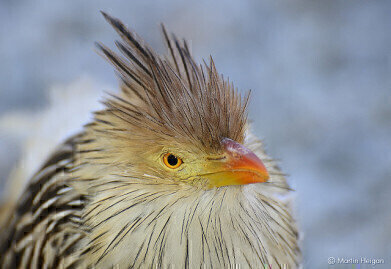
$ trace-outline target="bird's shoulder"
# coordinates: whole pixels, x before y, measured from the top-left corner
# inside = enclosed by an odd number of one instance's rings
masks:
[[[52,268],[66,266],[73,262],[70,258],[66,260],[67,256],[71,257],[74,248],[84,238],[84,232],[81,224],[80,213],[85,203],[85,198],[70,187],[68,183],[71,179],[75,161],[77,143],[81,139],[82,134],[71,137],[59,146],[57,148],[30,180],[19,198],[11,215],[7,216],[0,237],[0,267],[4,268],[15,267],[37,267],[48,266]]]

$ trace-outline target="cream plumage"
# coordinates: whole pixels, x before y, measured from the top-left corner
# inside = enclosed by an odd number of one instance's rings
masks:
[[[109,97],[105,103],[106,108],[95,113],[95,120],[86,126],[83,132],[63,143],[34,176],[16,206],[14,212],[2,229],[0,240],[0,264],[5,268],[21,267],[42,268],[70,267],[127,268],[227,268],[237,266],[241,268],[261,268],[266,265],[295,268],[299,261],[298,235],[288,205],[281,197],[289,191],[284,177],[273,160],[266,155],[260,142],[248,130],[246,110],[248,97],[242,98],[232,85],[219,75],[211,59],[209,64],[199,65],[194,62],[185,43],[181,44],[175,37],[169,38],[163,27],[171,58],[162,58],[117,19],[104,15],[123,40],[116,43],[124,58],[98,43],[104,57],[113,64],[121,79],[121,93]]]

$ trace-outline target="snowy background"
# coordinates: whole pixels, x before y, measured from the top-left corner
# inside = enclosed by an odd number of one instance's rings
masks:
[[[86,112],[93,108],[102,90],[116,89],[117,82],[111,67],[96,54],[93,42],[100,41],[112,47],[115,34],[98,11],[103,10],[121,19],[135,30],[158,51],[165,53],[159,26],[162,21],[169,30],[189,40],[196,60],[213,56],[219,71],[230,78],[240,90],[252,89],[250,113],[256,133],[265,139],[270,154],[279,159],[297,195],[297,218],[304,236],[303,247],[305,268],[327,268],[327,258],[331,256],[338,258],[383,258],[386,264],[375,268],[391,268],[391,14],[391,0],[332,0],[206,1],[98,1],[0,0],[0,189],[4,189],[4,182],[20,157],[27,154],[22,145],[25,138],[34,135],[55,143],[60,141],[60,135],[50,135],[51,128],[43,130],[36,120],[41,118],[39,112],[47,107],[49,102],[72,111],[71,101],[61,105],[62,100],[82,100],[82,95],[92,103],[84,105]],[[88,114],[74,119],[78,126],[88,119]],[[95,88],[94,94],[82,88]],[[333,266],[329,268],[352,268]]]

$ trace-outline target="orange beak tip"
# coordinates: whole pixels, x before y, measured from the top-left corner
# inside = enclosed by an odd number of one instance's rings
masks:
[[[269,175],[266,168],[260,158],[254,153],[250,150],[244,146],[228,138],[224,138],[221,142],[224,148],[227,157],[227,161],[225,164],[225,175],[226,179],[224,185],[240,185],[256,183],[261,183],[265,182],[269,179]]]

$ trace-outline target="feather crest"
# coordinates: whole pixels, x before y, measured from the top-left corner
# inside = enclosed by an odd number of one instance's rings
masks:
[[[133,32],[127,29],[121,21],[102,12],[105,18],[119,34],[122,40],[115,43],[123,56],[120,56],[102,44],[96,43],[104,57],[114,66],[121,80],[122,86],[122,95],[117,97],[113,96],[106,101],[107,111],[121,120],[127,123],[133,135],[145,138],[149,137],[165,139],[169,138],[182,139],[208,151],[219,150],[221,138],[226,137],[243,143],[247,113],[248,95],[243,99],[237,90],[218,73],[212,58],[210,58],[209,64],[197,65],[191,55],[185,40],[182,45],[174,35],[170,38],[162,24],[162,31],[170,53],[171,60],[160,56],[156,53],[140,38]]]

